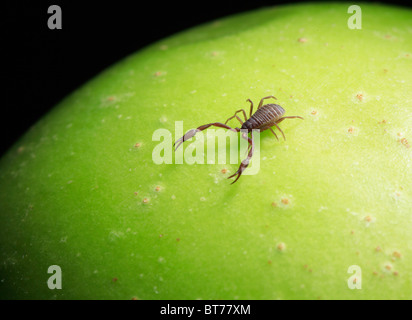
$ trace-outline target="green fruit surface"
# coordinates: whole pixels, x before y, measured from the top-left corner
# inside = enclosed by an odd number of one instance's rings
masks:
[[[197,27],[159,42],[127,58],[108,69],[69,96],[30,129],[0,162],[0,298],[43,299],[412,299],[412,130],[412,13],[409,9],[362,3],[362,29],[348,29],[348,4],[327,3],[280,6],[237,15]],[[226,178],[237,170],[239,164],[154,164],[152,151],[161,141],[152,141],[153,132],[162,128],[171,131],[170,141],[175,141],[175,121],[184,121],[184,131],[210,122],[223,122],[241,107],[249,111],[248,97],[257,105],[261,97],[275,95],[288,116],[300,115],[306,120],[290,119],[279,124],[288,139],[277,141],[270,131],[262,132],[260,142],[260,171],[255,175],[244,175],[233,185]],[[62,289],[50,290],[47,285],[50,265],[60,265],[62,273]],[[353,265],[361,267],[361,289],[350,289],[348,268]],[[230,125],[239,126],[235,118]]]

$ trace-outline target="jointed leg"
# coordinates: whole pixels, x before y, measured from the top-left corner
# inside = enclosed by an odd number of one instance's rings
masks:
[[[225,124],[220,123],[216,122],[217,123],[212,123],[204,125],[201,126],[196,129],[189,130],[186,134],[175,142],[173,146],[177,145],[175,149],[176,150],[184,141],[188,140],[193,137],[196,133],[204,130],[210,127],[210,126],[214,126],[224,128],[232,131],[237,133],[238,131],[239,133],[240,129],[235,129],[230,127]]]
[[[276,134],[273,129],[269,127],[270,131],[274,134],[278,141],[279,141],[279,140]]]
[[[232,184],[236,182],[239,178],[244,170],[246,169],[249,164],[251,158],[252,158],[254,150],[253,136],[253,132],[251,132],[251,138],[248,137],[246,133],[244,133],[242,134],[242,138],[246,139],[248,142],[250,146],[249,145],[248,150],[250,147],[247,158],[242,161],[236,173],[227,178],[229,179],[237,175],[236,179],[232,182]]]
[[[249,102],[250,102],[251,106],[250,107],[250,113],[249,117],[253,116],[252,115],[253,109],[253,102],[249,99],[245,100]]]
[[[286,140],[285,136],[283,132],[277,124],[278,123],[274,123],[274,124],[280,132],[281,132],[284,139],[286,142]]]
[[[243,124],[243,122],[237,115],[237,113],[242,112],[243,112],[243,114],[246,122],[247,119],[246,114],[246,113],[244,109],[239,109],[241,110],[237,110],[234,115],[226,120],[225,124],[227,124],[227,122],[228,122],[232,119],[236,117],[241,124]]]
[[[292,119],[293,118],[298,118],[304,120],[304,118],[299,116],[285,116],[287,117],[283,117],[278,120],[277,123],[279,123],[285,119],[288,118]]]
[[[277,98],[273,96],[269,96],[262,98],[260,101],[259,106],[258,104],[258,109],[262,106],[263,102],[265,99],[274,98],[276,101],[277,99]]]
[[[273,121],[272,123],[270,123],[266,125],[260,129],[261,132],[268,129],[271,131],[278,141],[279,141],[279,138],[278,137],[272,128],[270,128],[274,125]]]
[[[277,128],[282,134],[284,138],[285,142],[286,140],[285,136],[283,132],[278,125],[278,123],[282,122],[285,119],[290,118],[290,119],[294,118],[298,118],[304,120],[304,118],[299,116],[285,116],[287,117],[283,117],[276,121],[274,124]],[[276,135],[272,129],[270,128],[272,132]]]

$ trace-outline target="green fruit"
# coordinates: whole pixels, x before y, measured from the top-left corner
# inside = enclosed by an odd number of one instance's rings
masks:
[[[412,133],[412,31],[410,10],[374,4],[362,4],[362,30],[349,29],[347,23],[350,16],[347,4],[312,4],[275,7],[237,15],[194,28],[155,44],[113,66],[72,94],[33,127],[0,161],[0,281],[0,298],[73,299],[271,299],[412,299],[412,294],[412,209],[411,149]],[[152,134],[159,128],[168,129],[174,135],[175,121],[184,121],[184,131],[211,122],[223,122],[240,108],[249,109],[248,97],[257,105],[261,97],[274,94],[288,115],[302,115],[306,120],[290,119],[280,123],[288,141],[277,141],[270,131],[262,132],[260,143],[260,171],[257,175],[242,176],[234,186],[225,178],[237,170],[238,165],[153,164],[152,153],[159,141],[152,141]],[[61,266],[62,289],[50,290],[47,285],[50,265]],[[362,272],[362,290],[348,288],[348,267],[358,265]]]

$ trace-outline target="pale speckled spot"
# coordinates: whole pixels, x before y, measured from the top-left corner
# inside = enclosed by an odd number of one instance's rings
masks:
[[[153,75],[156,77],[162,76],[166,74],[166,72],[160,71],[156,71]]]
[[[124,238],[124,233],[120,231],[111,231],[109,234],[109,239],[110,241],[114,241],[118,239]]]
[[[365,226],[368,228],[369,227],[376,222],[376,218],[369,215],[365,217],[364,218]]]
[[[359,129],[356,127],[352,126],[348,128],[347,131],[348,135],[357,136],[359,135]]]
[[[402,195],[402,194],[401,190],[396,190],[394,191],[393,191],[391,195],[392,199],[396,200],[394,201],[399,201],[401,199]]]
[[[389,262],[385,262],[383,265],[383,270],[384,272],[388,272],[392,270],[393,269],[393,265]]]
[[[281,242],[277,244],[277,250],[282,252],[285,251],[286,247],[286,244],[282,242]]]

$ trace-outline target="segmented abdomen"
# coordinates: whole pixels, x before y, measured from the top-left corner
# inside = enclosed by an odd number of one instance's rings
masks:
[[[274,123],[278,119],[282,117],[285,111],[281,106],[274,104],[266,104],[256,111],[251,117],[251,118],[246,121],[242,127],[250,129],[259,129],[270,123]]]

